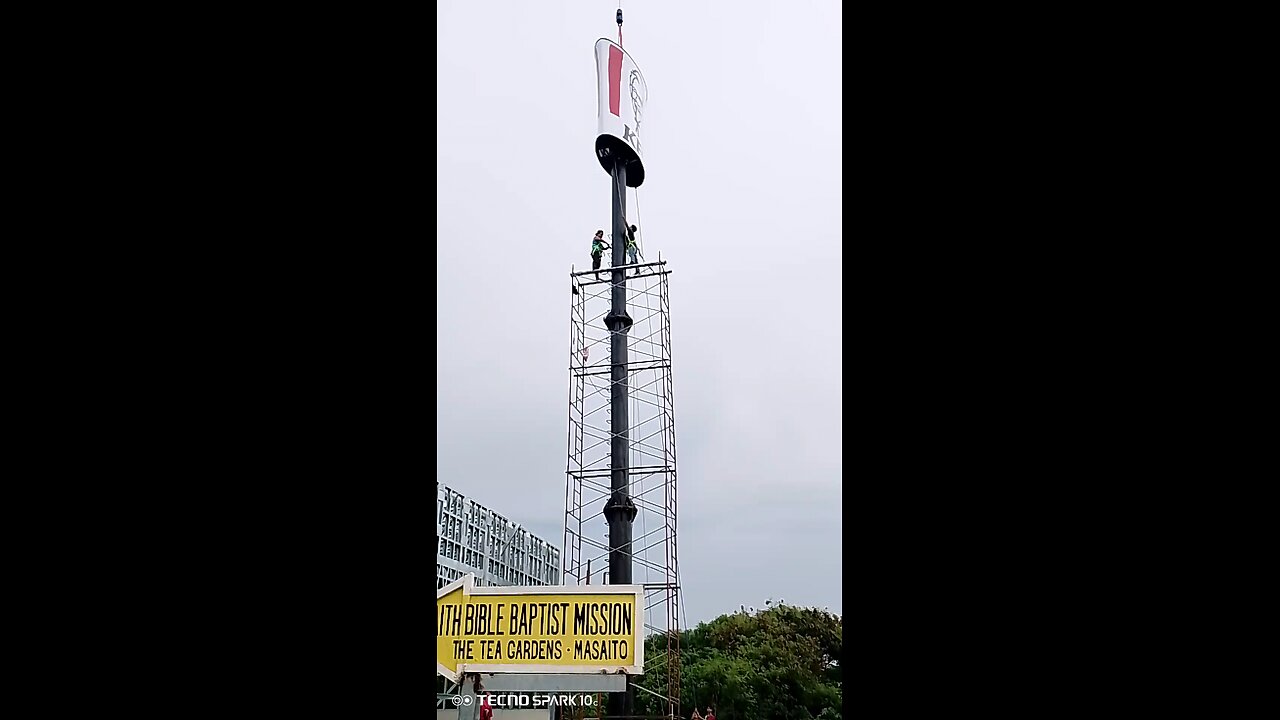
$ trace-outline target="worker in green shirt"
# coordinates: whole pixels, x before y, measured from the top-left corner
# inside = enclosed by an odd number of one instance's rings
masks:
[[[629,264],[637,264],[638,247],[636,243],[635,234],[637,228],[634,224],[627,227],[627,243],[625,247]],[[640,275],[638,267],[635,275]]]
[[[592,267],[595,272],[599,270],[603,251],[610,248],[610,247],[603,237],[603,230],[598,230],[592,241],[591,247]]]

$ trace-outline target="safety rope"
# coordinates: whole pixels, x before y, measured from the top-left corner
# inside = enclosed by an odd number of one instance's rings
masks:
[[[638,187],[634,189],[636,202],[637,225],[641,233],[641,238],[642,238],[644,226],[640,212],[640,205],[639,192]],[[643,246],[642,239],[637,239],[637,245],[638,255],[642,260],[645,256],[643,250]]]
[[[623,230],[621,238],[615,238],[615,242],[620,242],[623,249],[623,264],[627,264],[626,249],[628,242],[627,232],[629,228],[624,211],[622,219]],[[625,207],[625,188],[616,188],[619,198],[619,207]],[[640,248],[639,239],[637,242],[637,251],[639,254]]]

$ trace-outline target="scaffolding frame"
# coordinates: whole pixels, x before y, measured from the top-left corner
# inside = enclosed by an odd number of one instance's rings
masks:
[[[619,331],[627,335],[628,361],[628,474],[631,498],[637,509],[632,536],[633,582],[645,588],[644,635],[664,636],[660,651],[646,654],[644,675],[634,679],[638,702],[641,693],[659,698],[665,718],[682,718],[680,707],[680,630],[681,604],[677,544],[677,484],[668,269],[665,261],[660,260],[571,273],[570,371],[563,580],[564,584],[592,584],[592,564],[596,567],[597,582],[606,582],[610,547],[604,509],[610,494],[610,442],[616,431],[610,428],[611,332],[603,322],[610,311],[614,271],[622,270],[631,325]]]

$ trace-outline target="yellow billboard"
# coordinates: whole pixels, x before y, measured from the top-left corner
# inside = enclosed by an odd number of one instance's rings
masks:
[[[436,630],[437,672],[455,682],[462,673],[614,673],[641,674],[643,670],[643,586],[633,585],[493,587],[476,587],[470,574],[438,590]]]

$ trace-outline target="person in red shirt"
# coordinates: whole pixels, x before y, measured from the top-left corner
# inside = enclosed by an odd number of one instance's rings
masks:
[[[489,702],[489,698],[487,694],[483,696],[483,698],[479,713],[479,720],[493,720],[493,712]]]
[[[712,707],[708,706],[705,717],[704,715],[705,720],[715,720],[715,716]]]

